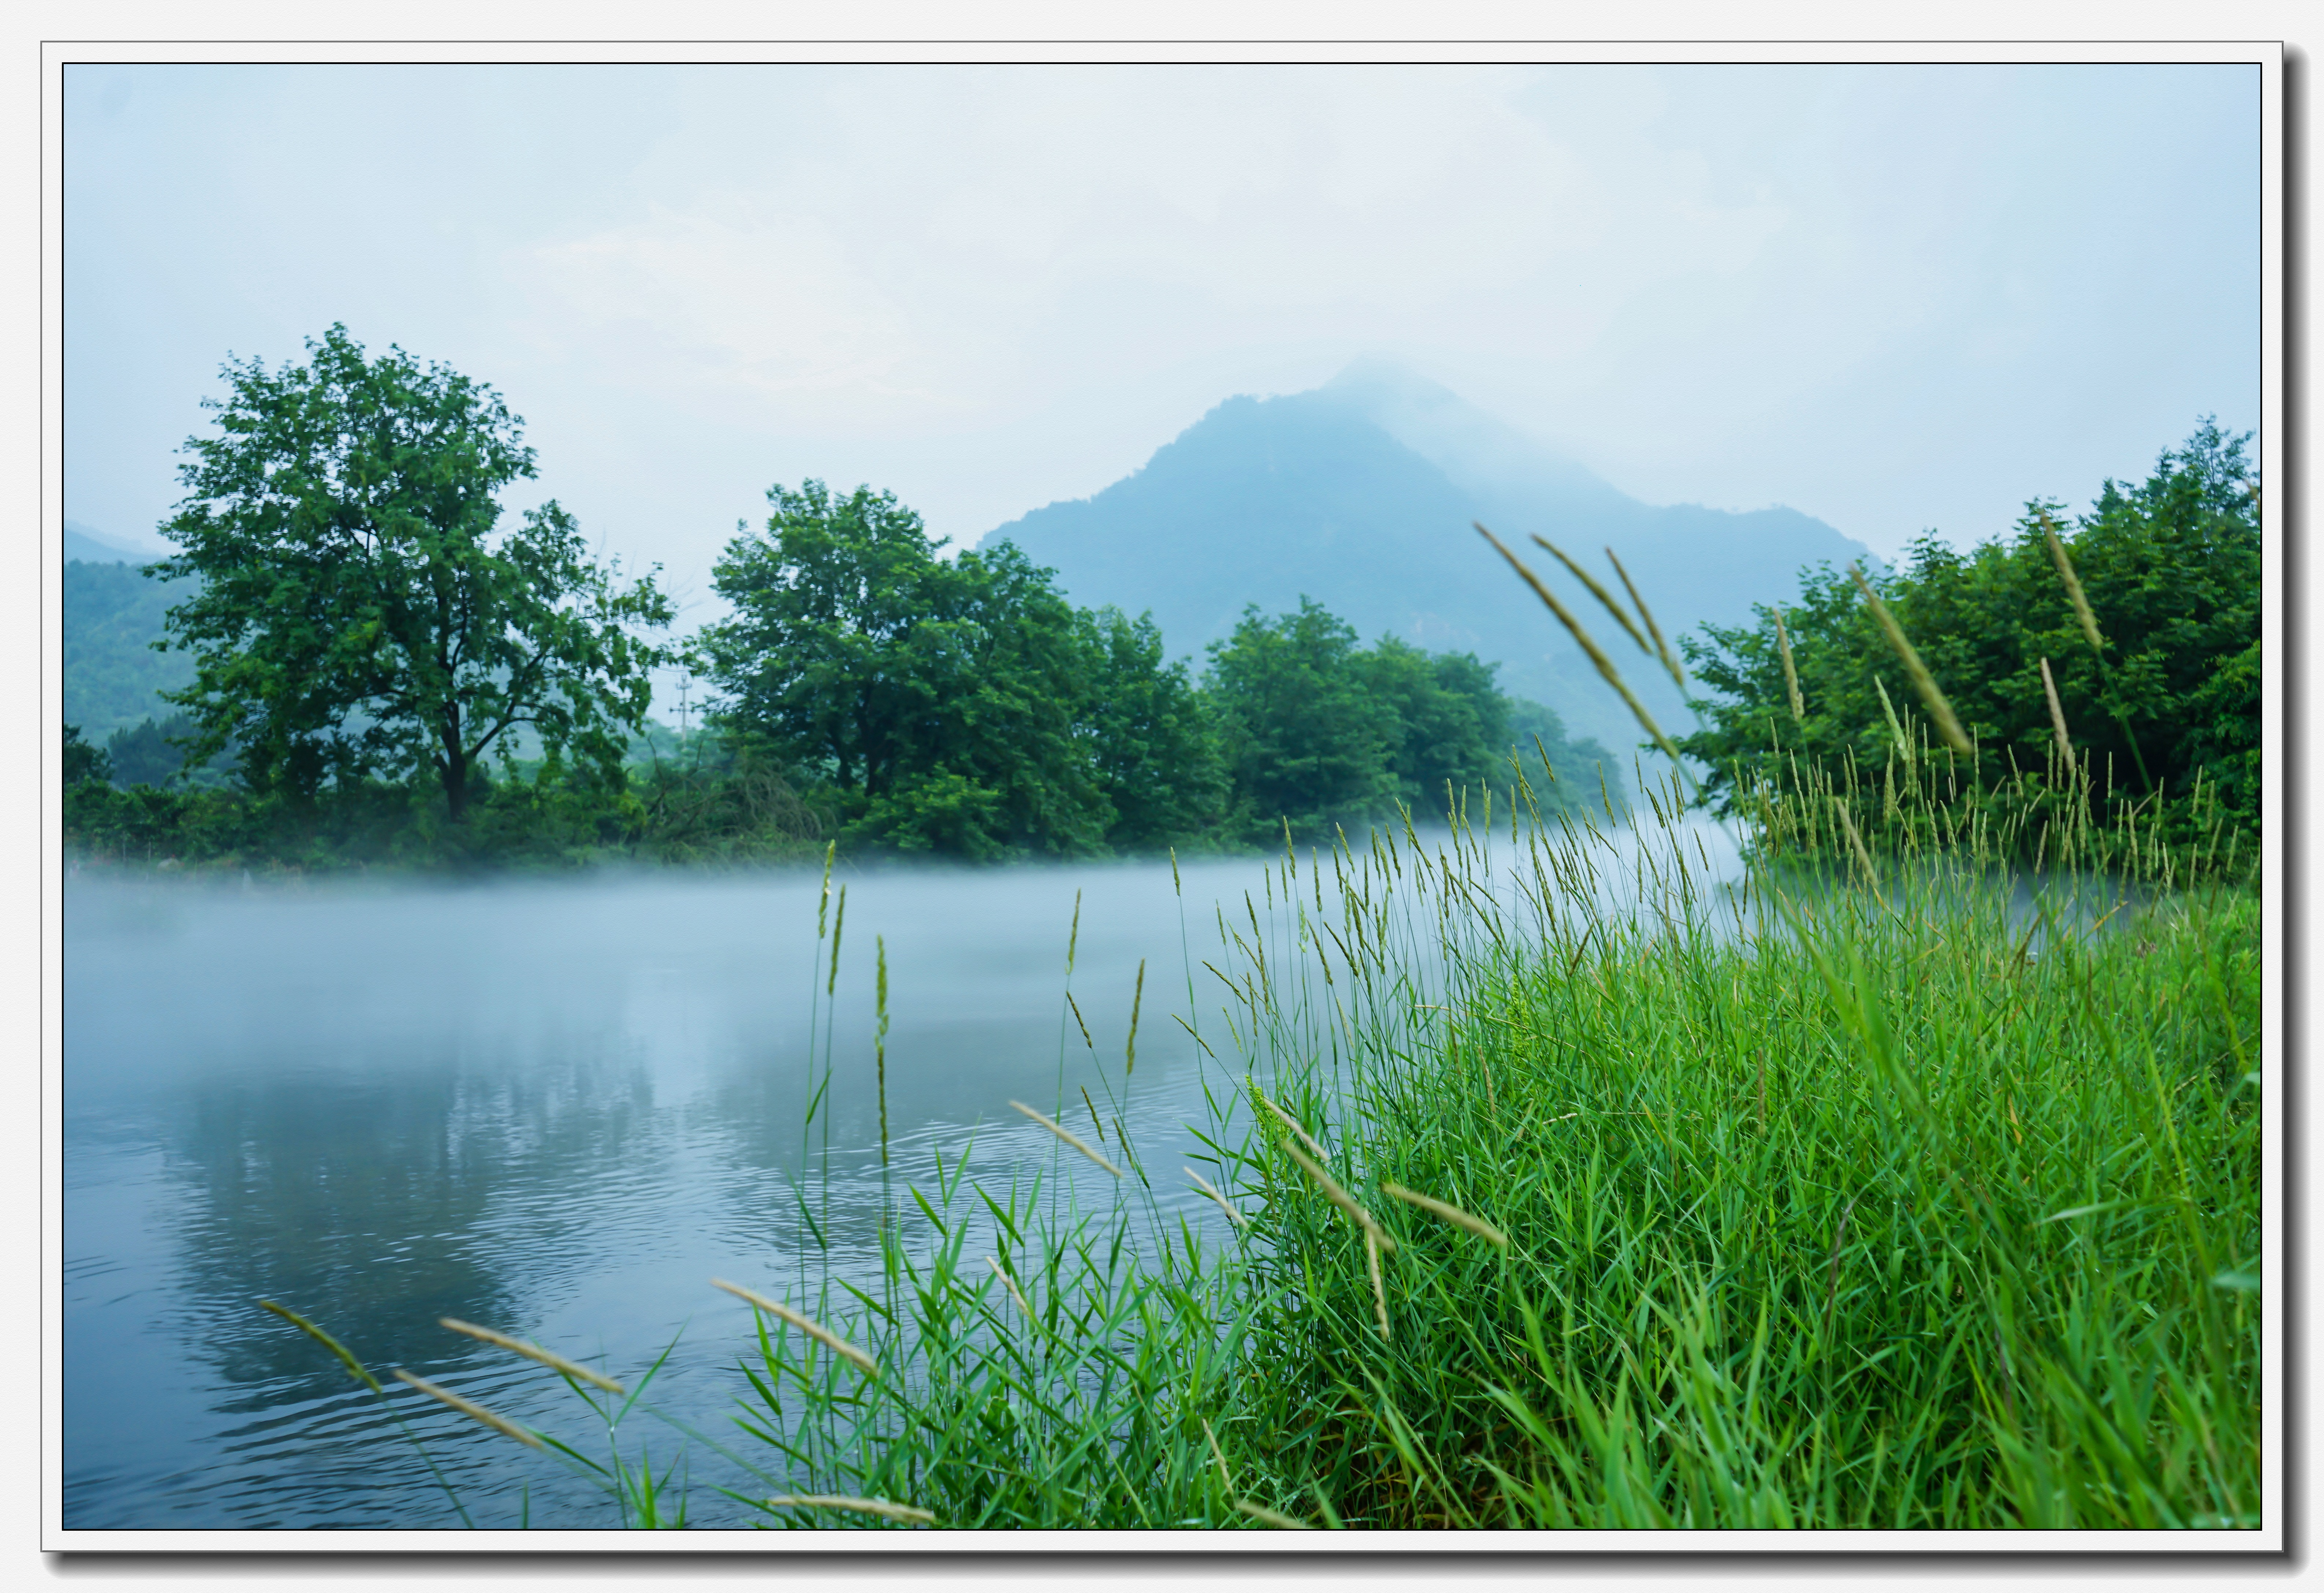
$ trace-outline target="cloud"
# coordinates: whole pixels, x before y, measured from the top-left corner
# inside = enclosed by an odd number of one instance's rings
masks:
[[[1203,350],[1375,347],[1445,339],[1557,357],[1600,338],[1630,301],[1659,282],[1747,272],[1787,217],[1766,197],[1721,198],[1702,156],[1659,147],[1636,116],[1580,133],[1540,114],[1543,79],[1524,69],[1106,69],[899,70],[816,76],[776,107],[707,97],[672,147],[716,155],[641,171],[654,197],[623,223],[521,249],[512,262],[544,344],[586,335],[632,377],[682,403],[785,430],[945,429],[1005,419],[1102,372],[1121,384]]]

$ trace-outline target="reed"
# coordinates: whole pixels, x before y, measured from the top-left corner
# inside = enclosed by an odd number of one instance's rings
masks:
[[[1582,649],[1602,678],[1615,690],[1657,746],[1676,765],[1680,761],[1676,748],[1635,695],[1599,644],[1540,579],[1488,530],[1479,523],[1475,527],[1508,561]]]
[[[753,1291],[715,1277],[711,1284],[746,1301],[756,1310],[784,1321],[850,1362],[870,1375],[877,1377],[879,1367],[875,1358],[804,1314]]]
[[[450,1330],[470,1337],[546,1366],[569,1378],[586,1383],[620,1397],[625,1392],[620,1385],[602,1375],[535,1344],[453,1318],[439,1318],[439,1325]]]
[[[1880,627],[1899,657],[1941,736],[1958,755],[1972,755],[1974,748],[1932,676],[1900,625],[1858,567],[1850,565],[1849,571]]]
[[[1777,607],[1774,612],[1780,658],[1790,710],[1795,724],[1804,727],[1804,706],[1782,608]]]
[[[1123,1176],[1121,1170],[1107,1158],[1049,1116],[1021,1102],[1011,1100],[1009,1104],[1011,1107],[1038,1123],[1064,1143],[1071,1146],[1113,1177],[1119,1179]]]
[[[539,1449],[544,1447],[539,1437],[503,1417],[431,1382],[399,1367],[393,1374],[400,1380],[484,1425],[532,1449]]]
[[[1669,646],[1653,616],[1651,609],[1610,548],[1604,550],[1653,636],[1655,653],[1675,683],[1683,690],[1686,684],[1685,671],[1680,661]]]

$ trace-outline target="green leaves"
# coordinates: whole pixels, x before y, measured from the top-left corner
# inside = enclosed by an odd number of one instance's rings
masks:
[[[2247,826],[2258,820],[2260,542],[2243,442],[2207,420],[2137,487],[2107,482],[2088,514],[2070,523],[2054,500],[2034,501],[2012,534],[1962,553],[1930,533],[1912,543],[1898,570],[1871,582],[1979,746],[1975,774],[1963,759],[1949,777],[1996,783],[2019,770],[2038,774],[2053,760],[2055,735],[2039,662],[2047,657],[2078,757],[2125,802],[2141,798],[2140,762],[2172,800],[2190,796],[2198,774],[2229,815]],[[1755,627],[1712,627],[1687,650],[1715,699],[1703,704],[1709,727],[1681,745],[1713,768],[1707,785],[1731,801],[1758,775],[1790,783],[1792,761],[1879,773],[1892,741],[1881,698],[1893,698],[1901,717],[1914,698],[1904,672],[1845,576],[1826,569],[1803,573],[1801,600],[1783,614],[1805,714],[1795,719],[1773,609]],[[2052,549],[2052,524],[2107,648],[2096,654]]]
[[[169,640],[195,656],[194,683],[166,697],[195,715],[194,763],[234,746],[245,784],[311,802],[325,786],[432,773],[455,822],[463,818],[482,757],[523,726],[552,764],[572,752],[616,779],[622,751],[650,700],[648,671],[668,655],[633,633],[668,625],[674,612],[650,578],[624,584],[618,568],[593,561],[571,517],[552,501],[526,514],[516,530],[500,531],[500,491],[535,469],[518,420],[495,392],[440,364],[422,365],[398,347],[375,360],[336,325],[300,365],[226,364],[229,397],[213,402],[219,435],[189,439],[180,476],[189,495],[161,529],[180,551],[149,571],[163,579],[198,576],[201,588],[169,611]]]
[[[1043,570],[1006,542],[943,560],[915,514],[890,495],[862,487],[844,499],[812,479],[795,490],[775,486],[763,533],[737,535],[717,565],[713,583],[736,612],[700,638],[706,670],[723,690],[722,723],[836,798],[849,840],[979,861],[1161,846],[1209,837],[1225,809],[1228,779],[1209,709],[1181,663],[1169,663],[1152,620],[1073,607]]]

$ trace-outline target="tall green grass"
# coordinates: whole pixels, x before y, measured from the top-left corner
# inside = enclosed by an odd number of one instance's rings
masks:
[[[1184,960],[1207,1109],[1199,1168],[1148,1168],[1120,1135],[1135,1052],[1103,1069],[1083,1140],[1060,1078],[1048,1166],[989,1186],[961,1155],[890,1197],[872,1276],[831,1267],[829,1202],[798,1187],[801,1264],[741,1354],[734,1427],[687,1436],[725,1465],[735,1520],[812,1527],[2253,1528],[2262,1524],[2260,932],[2248,860],[2160,846],[2129,813],[2094,822],[2090,771],[2058,762],[1992,794],[1892,712],[1896,754],[1880,777],[1812,769],[1752,793],[1741,875],[1720,880],[1681,779],[1641,780],[1634,826],[1542,803],[1517,760],[1501,791],[1451,794],[1443,829],[1384,831],[1276,862],[1242,902],[1210,904],[1217,944]],[[1089,1029],[1067,990],[1060,1010],[1061,1058]],[[829,1035],[807,1123],[828,1122]],[[1166,1203],[1157,1182],[1191,1178],[1205,1198]]]

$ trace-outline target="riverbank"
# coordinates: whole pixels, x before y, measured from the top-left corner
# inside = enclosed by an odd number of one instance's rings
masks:
[[[1965,857],[1866,879],[1716,878],[1698,835],[1673,828],[1628,858],[1633,891],[1604,890],[1610,837],[1563,821],[1282,858],[1239,917],[1214,911],[1218,953],[1187,953],[1208,1110],[1185,1167],[1152,1164],[1105,1125],[1135,1066],[1099,1067],[1093,1091],[1056,1114],[1056,1162],[1081,1178],[986,1187],[955,1158],[888,1201],[870,1274],[762,1289],[862,1359],[765,1312],[745,1357],[745,1427],[686,1430],[699,1464],[731,1463],[730,1524],[993,1527],[2253,1528],[2261,1501],[2259,909],[2249,891],[2121,880],[2116,907],[2089,914],[2088,884],[2029,884]],[[1218,1193],[1208,1225],[1187,1218],[1195,1177]]]

